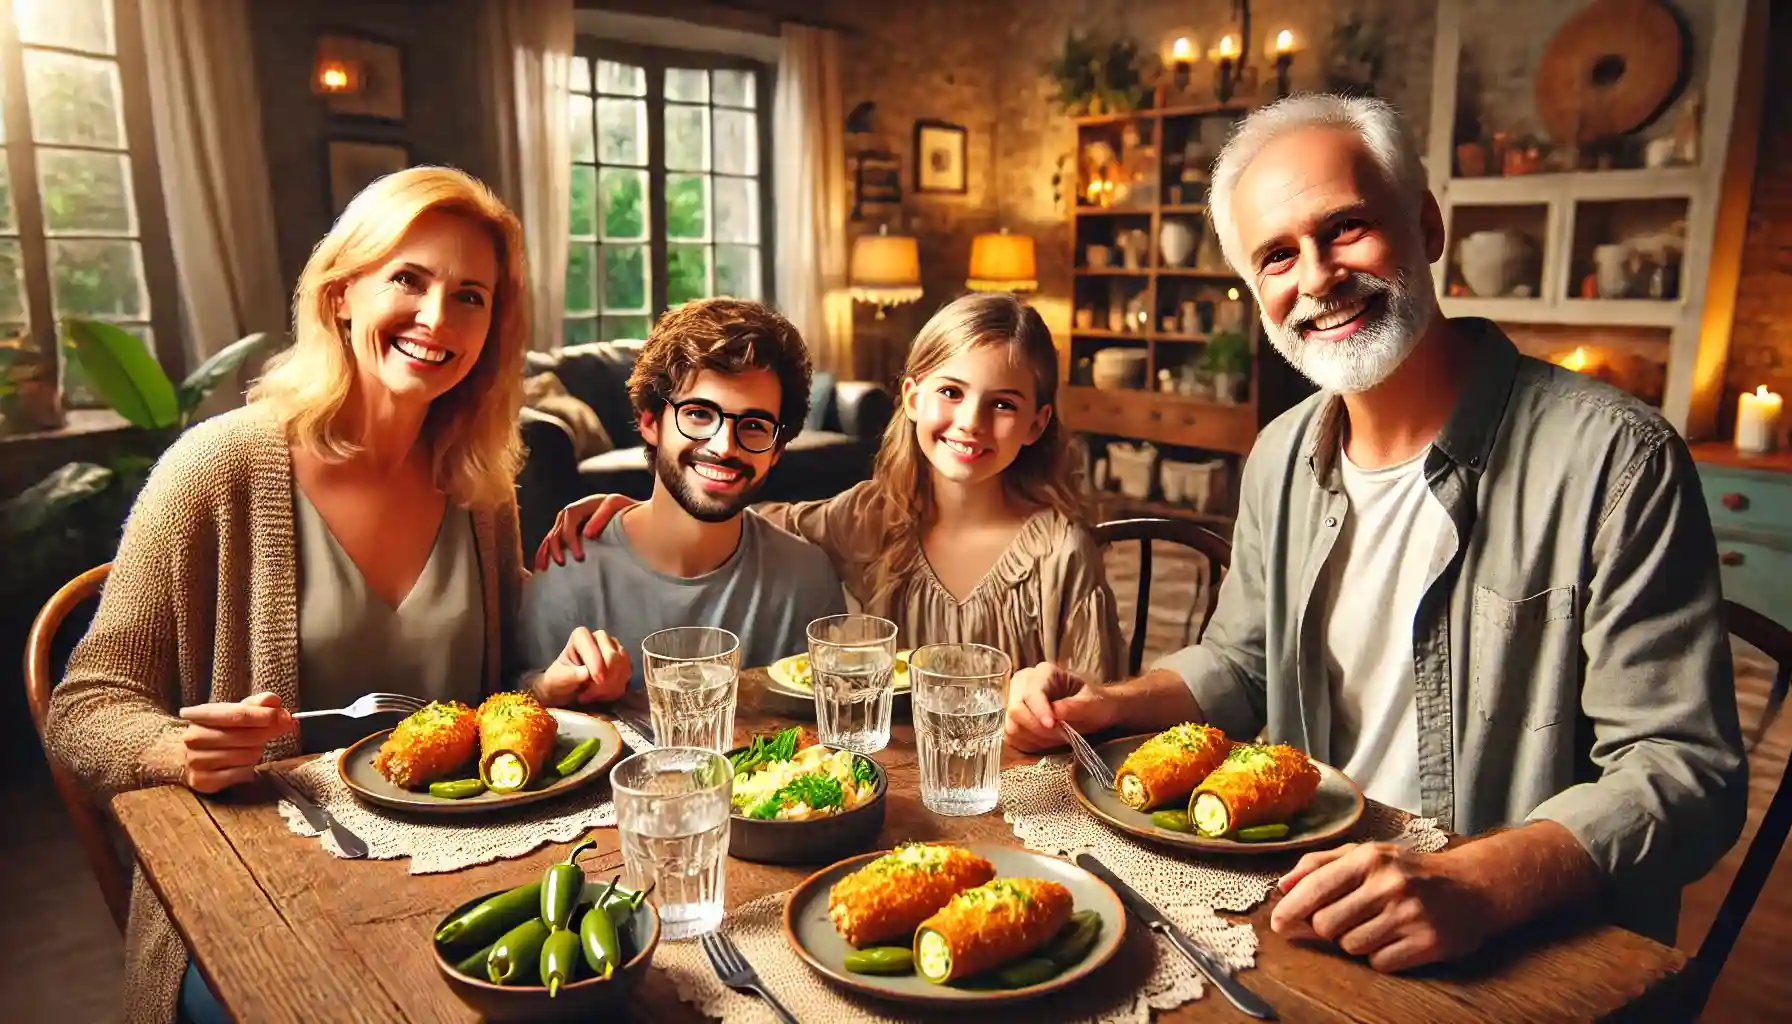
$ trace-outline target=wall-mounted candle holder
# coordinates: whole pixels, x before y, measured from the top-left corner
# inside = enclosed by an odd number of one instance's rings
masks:
[[[1235,74],[1239,64],[1240,50],[1233,35],[1224,35],[1211,55],[1216,63],[1215,95],[1219,103],[1223,104],[1229,102],[1237,84]]]
[[[1278,32],[1271,43],[1270,52],[1274,62],[1278,98],[1285,98],[1291,93],[1291,66],[1298,48],[1292,31],[1285,29]]]

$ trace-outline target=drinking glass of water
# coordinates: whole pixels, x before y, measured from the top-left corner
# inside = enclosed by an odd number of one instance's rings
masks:
[[[652,886],[651,897],[662,920],[662,937],[668,940],[690,938],[714,930],[722,920],[724,907],[725,855],[728,848],[732,773],[730,762],[718,752],[703,748],[661,746],[632,756],[615,765],[611,776],[627,885],[637,891]]]
[[[739,667],[739,639],[734,633],[716,627],[670,627],[650,635],[642,642],[644,673],[653,725],[659,745],[699,747],[724,752],[731,748],[736,704]]]
[[[843,614],[816,619],[807,627],[809,660],[820,743],[867,754],[883,750],[890,741],[893,675],[897,626],[889,620],[863,614]]]
[[[909,660],[913,713],[921,776],[921,795],[925,806],[934,813],[951,816],[978,815],[994,809],[999,801],[999,780],[1005,716],[1006,689],[1011,670],[1010,658],[1000,650],[977,644],[955,643],[925,646],[915,651]]]

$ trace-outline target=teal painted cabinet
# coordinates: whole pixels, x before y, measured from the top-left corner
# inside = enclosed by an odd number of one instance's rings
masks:
[[[1699,463],[1702,486],[1718,545],[1724,597],[1756,610],[1782,624],[1792,624],[1792,472],[1783,471],[1777,468],[1761,469],[1709,462]]]

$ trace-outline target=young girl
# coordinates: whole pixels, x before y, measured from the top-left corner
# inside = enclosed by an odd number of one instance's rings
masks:
[[[901,385],[901,409],[886,428],[872,478],[826,500],[755,505],[754,511],[826,550],[853,599],[865,612],[894,620],[902,647],[944,642],[980,642],[1007,652],[1015,669],[1050,661],[1093,681],[1110,681],[1122,674],[1122,641],[1100,553],[1085,525],[1069,434],[1053,414],[1059,361],[1049,332],[1036,310],[1007,294],[970,294],[945,306],[926,323],[911,348]],[[569,505],[537,554],[537,566],[564,561],[564,545],[582,558],[580,536],[597,537],[614,513],[631,502],[616,496],[592,496]]]

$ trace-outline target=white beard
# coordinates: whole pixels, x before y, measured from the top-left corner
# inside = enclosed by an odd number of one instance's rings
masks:
[[[1298,371],[1323,390],[1343,395],[1370,390],[1391,376],[1418,342],[1429,325],[1430,305],[1419,301],[1415,287],[1429,287],[1429,273],[1404,267],[1393,281],[1354,272],[1323,299],[1302,294],[1279,327],[1263,317],[1266,332],[1277,351]],[[1378,296],[1383,299],[1382,309],[1367,314],[1364,324],[1352,335],[1340,341],[1305,340],[1301,333],[1318,317],[1361,301],[1372,301]]]

